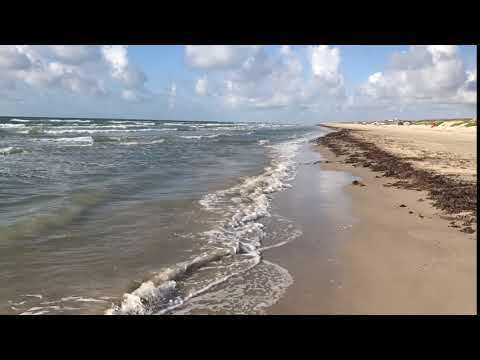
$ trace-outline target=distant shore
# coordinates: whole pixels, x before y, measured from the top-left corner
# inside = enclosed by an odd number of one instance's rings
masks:
[[[476,175],[476,134],[473,128],[452,128],[446,136],[445,129],[411,126],[384,126],[333,124],[333,128],[344,131],[349,135],[331,134],[335,141],[319,140],[319,150],[327,162],[320,165],[323,169],[349,172],[360,178],[359,183],[347,186],[346,190],[352,198],[354,215],[360,220],[352,227],[352,238],[342,250],[344,268],[344,295],[338,298],[338,311],[348,313],[389,314],[476,314]]]

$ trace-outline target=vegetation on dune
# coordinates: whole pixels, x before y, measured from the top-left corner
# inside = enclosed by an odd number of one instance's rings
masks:
[[[472,121],[472,119],[441,119],[437,120],[421,120],[413,122],[412,124],[417,125],[431,125],[435,122],[437,126],[442,124],[445,123],[444,126],[456,127],[459,126],[469,127],[476,126],[476,121]]]

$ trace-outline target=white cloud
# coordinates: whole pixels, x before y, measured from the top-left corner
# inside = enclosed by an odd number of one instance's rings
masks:
[[[310,69],[305,69],[302,63],[301,58],[290,46],[281,46],[276,54],[270,55],[263,49],[245,59],[243,63],[233,69],[229,69],[222,73],[223,82],[220,87],[220,95],[226,104],[232,107],[242,106],[266,109],[272,108],[301,107],[306,109],[318,108],[324,106],[330,106],[334,103],[343,101],[344,90],[343,85],[343,78],[339,72],[340,54],[339,49],[326,46],[308,47],[306,54]]]
[[[120,81],[131,90],[134,88],[138,88],[143,87],[146,80],[145,74],[135,67],[129,64],[127,48],[129,46],[121,45],[106,45],[101,48],[104,59],[110,65],[112,76]]]
[[[9,45],[0,46],[0,71],[10,70],[10,71],[27,69],[32,65],[30,59],[22,52],[21,47]]]
[[[198,95],[203,96],[207,94],[207,91],[208,81],[206,77],[198,78],[195,86],[195,91]]]
[[[376,72],[369,77],[366,83],[359,87],[357,103],[373,101],[379,104],[416,104],[420,103],[441,104],[476,104],[476,71],[467,71],[459,54],[457,45],[434,45],[422,46],[412,46],[406,51],[393,54],[391,63],[389,68],[382,72]]]
[[[128,100],[144,98],[147,92],[145,88],[146,77],[144,73],[129,63],[127,46],[55,45],[18,45],[16,46],[0,46],[0,81],[9,85],[10,89],[16,89],[15,84],[23,84],[36,88],[42,88],[63,89],[70,93],[92,95],[96,96],[109,94],[111,86],[115,82],[122,86],[121,93],[122,98]]]
[[[109,63],[112,69],[112,75],[117,78],[122,78],[128,67],[127,46],[123,45],[106,45],[101,48],[103,56],[108,64]]]
[[[253,56],[261,49],[261,45],[185,45],[185,51],[186,61],[190,66],[204,69],[221,68],[232,68],[241,65],[249,56]]]
[[[48,48],[57,56],[55,57],[65,63],[74,64],[79,64],[83,62],[90,61],[94,61],[98,59],[100,55],[98,51],[98,46],[78,45],[73,46],[71,45],[49,45]]]
[[[318,46],[312,46],[309,48],[311,56],[311,61],[312,71],[315,76],[330,82],[337,82],[339,78],[339,73],[338,73],[340,61],[340,53],[338,48],[327,46],[329,45],[320,45]]]

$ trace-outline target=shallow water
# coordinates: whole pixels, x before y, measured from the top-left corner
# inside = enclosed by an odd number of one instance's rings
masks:
[[[271,211],[271,202],[275,194],[288,188],[288,183],[294,178],[298,164],[296,157],[299,149],[319,129],[278,124],[230,123],[103,119],[0,118],[0,285],[0,313],[17,314],[145,314],[217,312],[217,300],[207,297],[225,281],[242,282],[242,276],[258,277],[257,289],[246,296],[230,287],[234,310],[223,308],[223,312],[259,313],[286,288],[291,281],[286,270],[262,260],[262,249],[291,241],[301,232],[291,220]]]

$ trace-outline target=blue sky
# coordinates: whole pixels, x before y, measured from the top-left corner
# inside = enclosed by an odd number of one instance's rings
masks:
[[[437,45],[433,46],[325,45],[299,46],[262,46],[254,45],[232,46],[147,46],[143,45],[85,46],[0,46],[0,115],[30,116],[114,117],[189,120],[259,121],[310,123],[346,120],[374,120],[394,117],[407,118],[464,117],[476,116],[476,46]]]

